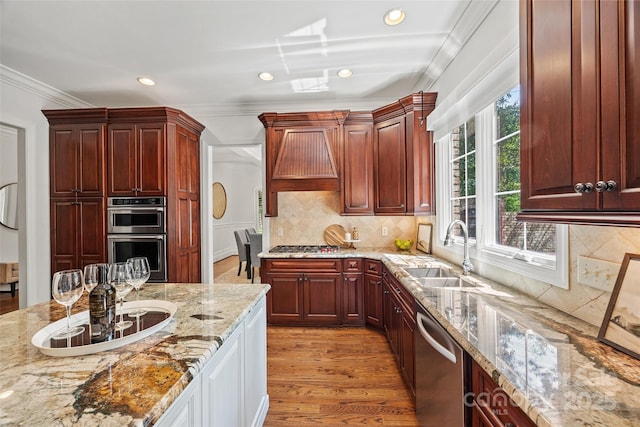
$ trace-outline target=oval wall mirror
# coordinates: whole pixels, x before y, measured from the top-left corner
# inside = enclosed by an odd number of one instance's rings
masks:
[[[216,220],[222,218],[226,210],[227,202],[227,198],[225,189],[223,185],[219,182],[215,182],[213,185],[213,196],[212,194],[213,202],[213,216]]]
[[[0,188],[0,224],[6,227],[14,230],[18,229],[18,183],[11,183]]]

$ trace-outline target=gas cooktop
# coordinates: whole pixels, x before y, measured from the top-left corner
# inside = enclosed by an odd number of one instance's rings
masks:
[[[340,247],[335,245],[279,245],[272,248],[269,252],[272,253],[332,253],[339,252]]]

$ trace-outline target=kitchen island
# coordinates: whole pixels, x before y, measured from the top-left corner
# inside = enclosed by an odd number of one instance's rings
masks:
[[[142,426],[170,424],[177,419],[185,418],[187,425],[216,425],[215,420],[241,419],[243,424],[261,424],[268,408],[268,397],[266,393],[266,327],[264,317],[264,300],[270,286],[262,284],[168,284],[148,283],[140,292],[140,299],[170,301],[178,307],[173,319],[165,328],[146,338],[121,347],[83,356],[54,357],[43,354],[31,344],[31,337],[42,328],[65,317],[64,307],[54,302],[40,304],[0,316],[0,425],[19,425]],[[245,344],[256,346],[250,358],[258,364],[244,369],[240,362],[244,356]],[[248,393],[243,384],[225,384],[229,379],[234,380],[233,373],[238,373],[237,378],[260,384]],[[88,309],[86,292],[73,308],[73,314]],[[223,396],[215,387],[223,384],[229,386]],[[220,404],[226,412],[213,413]],[[245,335],[251,338],[248,343],[242,341]],[[238,402],[236,398],[252,400],[248,402]],[[223,365],[222,375],[216,376]]]
[[[471,362],[481,368],[530,419],[537,426],[637,426],[640,421],[640,361],[618,351],[596,340],[598,328],[542,303],[513,289],[474,274],[465,277],[471,286],[452,288],[422,286],[419,280],[409,274],[404,268],[427,267],[441,268],[460,275],[461,269],[429,255],[395,252],[387,250],[361,248],[357,250],[345,249],[331,253],[262,253],[261,258],[268,259],[361,258],[378,260],[446,330],[461,345]],[[474,396],[468,393],[464,396],[466,407],[473,404]],[[262,277],[262,281],[269,282],[269,277]]]

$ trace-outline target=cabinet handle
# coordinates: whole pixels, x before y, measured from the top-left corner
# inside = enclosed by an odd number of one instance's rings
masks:
[[[388,294],[391,292],[388,290],[384,290],[383,292],[384,294]]]
[[[588,182],[586,183],[579,183],[575,184],[574,189],[576,193],[585,194],[591,193],[593,191],[594,187],[592,183]]]
[[[514,423],[508,422],[505,425],[505,427],[516,427],[516,425]]]
[[[376,283],[377,285],[381,285],[383,283],[381,281],[377,281]],[[389,291],[385,292],[388,293],[388,292]]]
[[[608,180],[610,181],[599,181],[597,182],[595,187],[597,192],[606,192],[604,191],[610,192],[615,191],[617,187],[617,183],[612,180]]]

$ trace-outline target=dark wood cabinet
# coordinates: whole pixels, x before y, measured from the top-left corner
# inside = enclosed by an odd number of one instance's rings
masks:
[[[386,215],[408,215],[433,213],[434,187],[432,134],[426,129],[426,117],[434,110],[437,93],[416,93],[373,111],[374,129],[373,147],[374,159],[374,187],[375,213]]]
[[[475,427],[501,427],[505,426],[518,427],[532,427],[536,425],[506,394],[491,377],[474,361],[469,356],[467,365],[470,371],[470,377],[471,383],[470,390],[473,396],[473,401],[469,402],[467,397],[465,402],[467,405],[471,404],[470,414],[471,418],[470,426]]]
[[[374,215],[374,177],[373,154],[373,122],[371,113],[355,113],[351,112],[344,126],[344,141],[342,203],[341,215]]]
[[[106,124],[102,123],[62,124],[50,126],[50,197],[100,197],[104,195],[105,135]]]
[[[416,311],[414,298],[387,269],[383,267],[383,309],[384,313],[383,324],[386,335],[406,384],[415,402],[415,343]]]
[[[108,128],[108,195],[112,197],[143,196],[160,196],[165,195],[165,162],[166,154],[165,147],[166,123],[155,123],[133,124],[126,123],[124,124],[110,124]]]
[[[167,107],[147,107],[141,108],[42,110],[50,124],[50,154],[52,267],[56,269],[63,265],[76,268],[82,267],[82,260],[90,259],[94,262],[106,262],[106,196],[124,197],[166,196],[167,250],[167,274],[169,282],[201,282],[200,193],[200,135],[205,127],[181,111]],[[96,206],[99,201],[102,212],[89,212],[89,206]],[[93,249],[90,242],[100,243],[101,251]],[[78,229],[78,233],[60,232],[74,227]],[[95,223],[89,218],[95,216]],[[65,241],[65,233],[70,237]]]
[[[640,3],[631,0],[578,2],[568,0],[545,2],[522,0],[521,5],[521,200],[521,219],[530,220],[601,224],[634,225],[640,224],[640,99],[640,55],[634,55],[640,41],[640,31],[635,23],[640,19]]]
[[[52,198],[50,204],[51,228],[51,266],[52,272],[75,268],[82,268],[88,264],[106,262],[106,240],[105,209],[104,198],[99,198],[58,199]]]
[[[307,259],[303,260],[289,259],[263,259],[261,261],[261,278],[271,285],[271,289],[267,296],[267,320],[270,324],[293,325],[337,325],[342,324],[343,287],[342,278],[342,262],[338,259]]]
[[[361,258],[347,258],[343,260],[343,291],[342,312],[343,316],[342,323],[346,325],[361,326],[365,325],[365,311],[364,306],[365,302],[364,295],[364,286],[362,269],[363,261]]]
[[[366,325],[381,330],[383,329],[383,295],[382,272],[382,262],[375,260],[364,259],[364,282],[365,304],[365,317]]]

